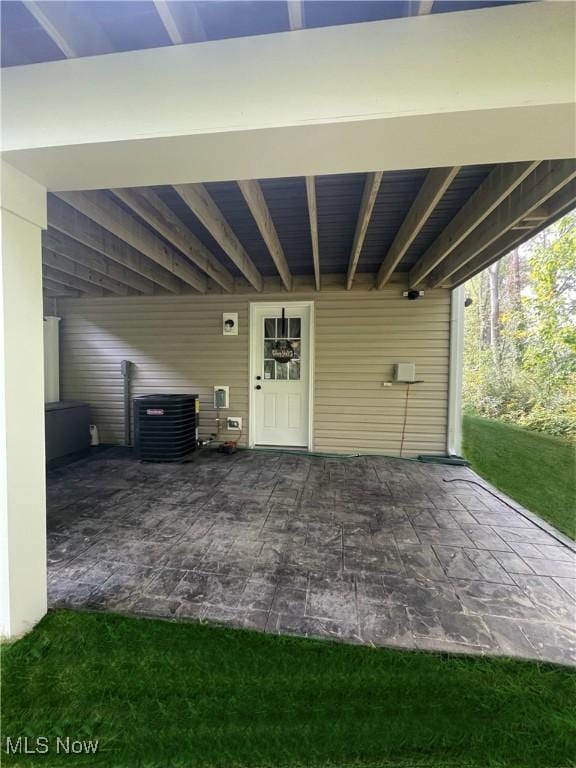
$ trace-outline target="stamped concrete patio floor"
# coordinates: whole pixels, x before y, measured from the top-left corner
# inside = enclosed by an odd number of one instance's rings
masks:
[[[325,459],[313,456],[244,451],[228,457],[208,450],[186,465],[139,464],[126,449],[110,449],[48,472],[48,515],[49,603],[53,606],[205,621],[272,632],[331,638],[357,643],[485,654],[502,654],[576,664],[576,547],[527,512],[528,519],[489,494],[483,482],[469,469],[381,458]],[[482,488],[460,480],[481,481]]]

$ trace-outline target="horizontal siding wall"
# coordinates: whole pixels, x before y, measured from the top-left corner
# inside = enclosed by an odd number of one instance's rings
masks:
[[[416,362],[416,378],[425,383],[412,385],[409,394],[404,455],[445,452],[446,446],[449,345],[449,293],[445,291],[430,292],[417,302],[404,299],[398,286],[382,291],[321,294],[316,303],[316,378],[314,440],[316,449],[326,451],[351,451],[399,454],[406,399],[406,385],[382,386],[393,377],[393,364],[399,362]]]
[[[88,401],[103,442],[122,443],[123,435],[122,359],[134,362],[133,394],[198,393],[201,400],[201,433],[206,436],[216,431],[216,414],[213,408],[213,386],[230,386],[230,409],[220,415],[241,416],[245,422],[242,443],[248,443],[249,301],[313,300],[315,304],[315,340],[314,449],[319,451],[399,453],[406,398],[405,385],[382,386],[392,378],[393,363],[415,361],[417,378],[424,381],[411,387],[403,454],[444,453],[446,448],[449,346],[449,291],[430,291],[419,301],[406,301],[397,285],[381,291],[339,291],[292,295],[170,296],[59,300],[57,309],[61,317],[61,398]],[[223,311],[239,312],[239,336],[223,336],[221,330]]]

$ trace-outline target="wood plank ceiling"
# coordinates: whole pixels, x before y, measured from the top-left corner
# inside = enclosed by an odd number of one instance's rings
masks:
[[[163,187],[49,194],[48,227],[43,240],[44,288],[46,296],[110,296],[276,290],[321,289],[323,285],[381,289],[393,280],[414,288],[456,287],[576,206],[576,162],[571,159],[498,165],[367,173],[301,178],[248,180]],[[152,2],[53,2],[27,0],[2,4],[2,66],[231,37],[376,20],[505,4],[498,2],[432,2],[428,0],[313,2],[246,2],[156,0]]]
[[[312,289],[320,290],[322,286],[381,289],[392,281],[418,289],[456,287],[576,206],[576,160],[550,161],[374,173],[185,185],[166,187],[53,193],[48,199],[48,228],[43,237],[45,288],[47,296],[92,296],[194,292],[201,293]]]

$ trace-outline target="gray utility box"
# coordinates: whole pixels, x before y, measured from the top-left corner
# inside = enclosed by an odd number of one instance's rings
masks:
[[[91,444],[90,429],[90,413],[88,404],[75,401],[61,401],[45,404],[45,424],[46,460],[48,461],[71,454],[88,450]]]

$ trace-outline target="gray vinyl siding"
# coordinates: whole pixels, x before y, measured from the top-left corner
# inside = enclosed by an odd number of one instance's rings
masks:
[[[446,452],[450,309],[449,290],[428,291],[423,299],[415,302],[404,299],[397,285],[381,291],[328,291],[320,293],[142,297],[58,300],[58,311],[61,317],[61,398],[88,401],[103,443],[121,443],[123,435],[123,406],[120,361],[127,358],[135,364],[133,395],[176,392],[199,393],[201,401],[201,434],[206,435],[217,431],[212,396],[214,384],[230,386],[230,409],[220,414],[243,417],[242,443],[247,444],[249,389],[249,305],[251,301],[313,300],[315,305],[314,450],[398,454],[407,392],[405,385],[383,386],[392,376],[393,363],[415,361],[417,378],[424,381],[411,387],[403,455]],[[222,336],[221,325],[223,311],[239,312],[239,336]]]

